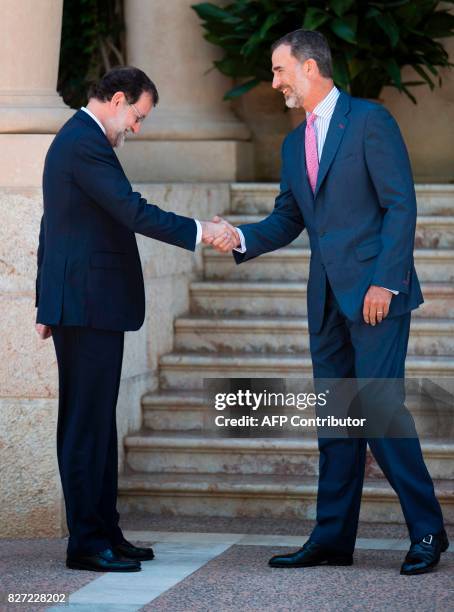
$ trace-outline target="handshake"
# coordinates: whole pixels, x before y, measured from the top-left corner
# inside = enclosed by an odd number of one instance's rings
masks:
[[[235,227],[219,216],[215,216],[212,221],[202,221],[202,242],[205,244],[209,244],[216,250],[223,253],[229,252],[233,249],[240,246],[240,238],[238,232]]]

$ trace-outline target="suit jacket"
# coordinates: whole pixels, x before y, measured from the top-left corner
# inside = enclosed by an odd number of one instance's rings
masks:
[[[53,141],[46,156],[43,179],[44,212],[41,223],[38,253],[38,269],[36,283],[37,322],[49,325],[84,326],[118,331],[137,330],[144,321],[145,305],[143,275],[134,232],[193,251],[195,247],[197,229],[195,220],[168,212],[146,202],[139,193],[133,191],[113,149],[104,133],[92,118],[83,111],[78,111],[62,128]]]
[[[322,326],[327,277],[341,309],[349,320],[356,321],[362,317],[363,299],[370,285],[376,285],[400,291],[392,298],[388,317],[398,316],[416,308],[423,300],[413,261],[414,240],[416,221],[416,200],[411,169],[407,151],[396,122],[383,106],[367,101],[353,98],[341,91],[331,119],[320,162],[315,194],[310,188],[305,165],[305,121],[290,133],[283,142],[280,192],[276,200],[273,212],[261,222],[239,226],[244,233],[247,251],[243,254],[234,251],[235,262],[240,263],[289,244],[306,228],[310,238],[311,256],[307,295],[309,332],[317,333]]]

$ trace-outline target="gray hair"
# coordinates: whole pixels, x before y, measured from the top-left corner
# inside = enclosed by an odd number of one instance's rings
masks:
[[[281,45],[290,45],[291,53],[296,59],[302,63],[309,59],[313,59],[317,64],[320,74],[326,78],[332,78],[333,74],[331,52],[327,40],[324,35],[319,32],[308,30],[299,29],[285,35],[272,44],[271,51],[272,53]]]

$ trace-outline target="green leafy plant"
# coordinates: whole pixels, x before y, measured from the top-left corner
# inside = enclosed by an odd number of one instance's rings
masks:
[[[444,47],[438,39],[454,36],[454,17],[446,7],[454,1],[442,2],[427,0],[392,0],[385,2],[369,2],[350,0],[313,1],[295,0],[236,0],[223,7],[206,2],[191,6],[202,21],[206,40],[224,50],[223,58],[213,63],[222,74],[242,80],[241,84],[225,93],[225,98],[230,99],[242,95],[262,81],[272,81],[270,47],[273,42],[288,32],[301,28],[320,31],[327,37],[333,56],[334,82],[357,97],[378,98],[384,86],[392,86],[404,93],[416,104],[416,100],[409,87],[426,84],[432,89],[441,84],[440,68],[453,66]],[[403,81],[401,71],[404,66],[412,66],[421,80]]]
[[[125,63],[123,0],[64,0],[58,84],[57,88],[66,103],[73,108],[79,107],[85,103],[87,92],[90,82],[98,79],[114,65],[121,65]]]

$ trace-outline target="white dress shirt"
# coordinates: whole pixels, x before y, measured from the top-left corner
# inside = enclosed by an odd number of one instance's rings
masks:
[[[85,107],[81,107],[81,110],[88,114],[99,126],[100,127],[104,134],[106,134],[106,131],[103,125],[97,117],[90,110]],[[202,238],[202,227],[200,221],[196,219],[194,219],[197,228],[196,241],[196,245],[197,245],[201,242]]]
[[[81,107],[81,110],[88,114],[98,125],[100,127],[104,134],[106,134],[106,131],[103,125],[100,121],[90,110],[85,107]]]
[[[316,116],[316,118],[313,125],[316,133],[318,158],[320,162],[330,123],[340,92],[334,85],[333,87],[327,95],[312,111]],[[246,252],[246,247],[244,235],[238,227],[237,229],[240,239],[240,247],[236,248],[235,250],[241,253]],[[386,289],[396,296],[399,292],[395,290]],[[313,113],[307,113],[307,119],[311,114]]]

